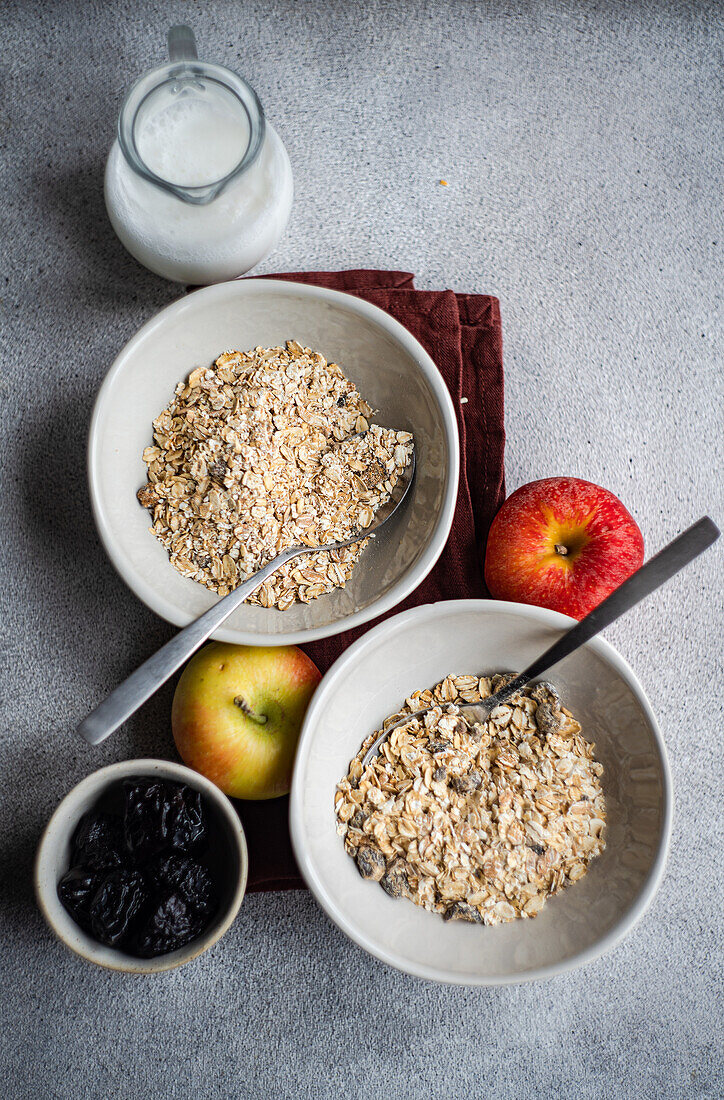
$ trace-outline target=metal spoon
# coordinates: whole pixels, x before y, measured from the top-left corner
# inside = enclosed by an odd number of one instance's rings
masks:
[[[487,721],[491,711],[589,640],[673,576],[711,545],[721,533],[709,517],[703,517],[671,542],[634,573],[592,611],[569,630],[530,665],[501,689],[478,703],[457,704],[460,713],[464,711],[472,723]],[[367,751],[362,759],[363,769],[379,752],[381,747],[395,729],[425,715],[432,708],[428,707],[408,715],[384,730]]]
[[[98,744],[112,733],[124,722],[197,650],[240,604],[256,591],[258,587],[278,569],[295,558],[322,550],[343,549],[367,537],[374,537],[391,518],[403,502],[414,480],[416,463],[414,448],[409,463],[396,482],[389,500],[379,508],[370,527],[356,532],[347,540],[322,546],[294,546],[284,551],[220,600],[210,609],[185,628],[148,659],[78,725],[78,734],[91,744]]]

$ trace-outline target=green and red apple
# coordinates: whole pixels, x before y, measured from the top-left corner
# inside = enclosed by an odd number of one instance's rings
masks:
[[[172,708],[172,729],[177,748],[184,763],[207,777],[228,795],[242,799],[270,799],[289,792],[297,744],[307,706],[322,676],[310,658],[297,647],[250,647],[212,642],[201,649],[187,665],[177,685]]]
[[[607,490],[587,481],[571,477],[555,477],[532,482],[516,490],[504,503],[491,525],[485,557],[485,581],[492,595],[498,599],[538,605],[581,619],[642,565],[644,554],[643,536],[635,521],[619,499]]]

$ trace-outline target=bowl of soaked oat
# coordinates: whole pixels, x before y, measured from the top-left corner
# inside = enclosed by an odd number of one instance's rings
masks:
[[[285,644],[309,641],[354,627],[391,609],[420,584],[440,555],[452,524],[459,470],[459,446],[453,402],[433,361],[405,328],[375,306],[338,291],[273,280],[243,280],[204,288],[169,306],[148,322],[120,353],[98,393],[89,436],[89,482],[94,518],[112,563],[139,598],[165,619],[183,627],[284,551],[294,546],[320,547],[319,551],[281,566],[213,637],[238,644]],[[323,549],[369,527],[411,461],[414,450],[416,476],[403,506],[380,534],[341,549]]]
[[[419,977],[462,984],[504,984],[553,976],[587,963],[616,945],[643,915],[663,875],[671,828],[672,792],[666,753],[650,704],[632,670],[609,643],[597,637],[553,668],[545,682],[531,685],[477,722],[474,705],[493,693],[573,624],[562,614],[526,605],[464,600],[424,606],[399,614],[369,632],[342,655],[324,678],[307,712],[296,759],[290,810],[291,837],[302,874],[321,906],[350,938],[381,960]],[[365,755],[382,730],[390,733],[373,757]]]

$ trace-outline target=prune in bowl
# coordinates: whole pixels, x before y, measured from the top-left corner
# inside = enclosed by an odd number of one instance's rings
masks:
[[[58,894],[61,901],[66,910],[81,927],[87,931],[91,931],[91,919],[90,910],[92,901],[104,878],[104,873],[88,868],[73,866],[65,873],[58,884]]]
[[[183,784],[144,778],[124,781],[125,804],[124,817],[124,830],[126,845],[137,859],[143,860],[167,849],[175,849],[185,852],[199,851],[208,841],[208,832],[200,791]]]
[[[98,869],[122,866],[123,859],[121,854],[124,848],[124,838],[120,820],[117,815],[94,809],[83,815],[74,833],[72,862],[74,866]]]
[[[219,905],[219,894],[217,884],[209,868],[197,860],[188,856],[172,852],[161,856],[146,867],[145,878],[151,897],[134,942],[134,952],[144,958],[154,957],[182,947],[198,936],[208,924]]]
[[[140,871],[120,868],[109,873],[104,879],[92,899],[89,910],[91,931],[94,937],[102,943],[114,947],[127,941],[132,933],[136,921],[149,901],[149,896],[144,877]]]
[[[178,949],[197,937],[203,929],[207,919],[178,892],[171,891],[156,904],[145,921],[136,940],[136,952],[141,957],[156,957]]]
[[[83,815],[75,832],[72,847],[72,866],[58,884],[58,898],[73,918],[99,942],[147,959],[180,949],[205,931],[218,904],[218,868],[191,857],[191,850],[207,857],[215,839],[215,830],[209,826],[201,792],[185,784],[144,777],[125,780],[120,789],[108,788],[98,805]]]
[[[218,890],[207,867],[195,859],[176,853],[170,853],[159,857],[147,867],[147,880],[155,897],[171,891],[175,892],[203,918],[209,918],[218,906]]]
[[[248,864],[244,833],[237,812],[223,793],[204,777],[179,764],[156,760],[139,760],[111,765],[85,778],[58,806],[43,834],[35,863],[35,890],[39,906],[49,926],[68,947],[88,960],[111,969],[147,973],[177,967],[201,954],[224,934],[237,914],[245,890]]]

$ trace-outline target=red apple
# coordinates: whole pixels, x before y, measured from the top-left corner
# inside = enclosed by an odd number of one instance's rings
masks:
[[[491,525],[485,559],[485,581],[494,598],[546,607],[581,619],[642,565],[644,553],[643,537],[633,518],[618,498],[607,490],[587,481],[570,477],[555,477],[532,482],[516,490],[504,503]]]
[[[188,663],[177,685],[172,708],[172,729],[177,748],[184,762],[211,780],[228,795],[243,799],[268,799],[289,793],[293,763],[302,723],[308,704],[322,676],[312,660],[297,647],[250,647],[212,642],[201,649]]]

